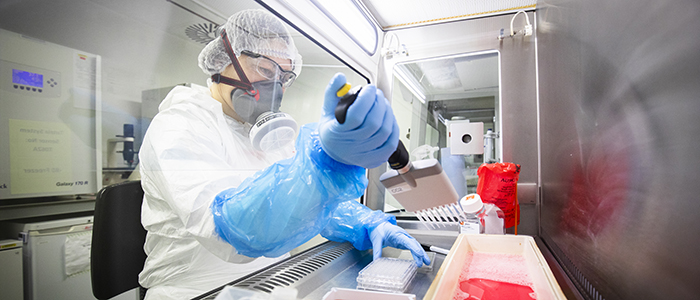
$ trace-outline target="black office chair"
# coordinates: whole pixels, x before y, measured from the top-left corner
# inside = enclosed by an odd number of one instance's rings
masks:
[[[144,193],[140,181],[129,181],[105,187],[99,192],[96,199],[91,252],[91,275],[93,295],[98,299],[108,299],[127,291],[138,287],[142,300],[146,290],[138,284],[138,276],[144,265],[146,257],[143,247],[145,241],[146,231],[141,224],[141,207]]]

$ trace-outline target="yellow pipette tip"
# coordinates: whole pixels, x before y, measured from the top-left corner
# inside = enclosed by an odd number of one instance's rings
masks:
[[[348,93],[348,91],[351,89],[351,85],[347,83],[346,83],[337,91],[336,95],[339,97],[341,97]]]

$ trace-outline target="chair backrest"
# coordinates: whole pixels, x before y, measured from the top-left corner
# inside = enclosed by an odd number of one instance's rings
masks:
[[[91,274],[93,295],[98,299],[108,299],[131,289],[139,287],[138,276],[144,265],[146,257],[143,247],[145,241],[146,231],[141,224],[141,207],[144,193],[140,181],[129,181],[105,187],[98,193],[96,201],[91,250]]]

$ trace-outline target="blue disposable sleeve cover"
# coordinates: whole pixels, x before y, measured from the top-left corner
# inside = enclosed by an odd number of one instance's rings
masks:
[[[372,243],[370,239],[370,234],[373,229],[380,224],[386,222],[396,225],[396,220],[395,216],[386,214],[380,211],[374,211],[363,205],[355,201],[346,201],[339,204],[337,208],[334,212],[328,225],[320,234],[325,238],[334,241],[341,242],[350,241],[357,250],[366,250],[372,248]]]
[[[212,208],[217,233],[224,240],[236,248],[239,254],[251,257],[278,257],[299,246],[317,235],[326,227],[338,204],[361,196],[366,188],[367,182],[364,168],[348,165],[335,161],[323,151],[318,136],[317,123],[302,126],[295,145],[297,151],[294,157],[278,162],[248,178],[236,188],[227,189],[216,196]]]

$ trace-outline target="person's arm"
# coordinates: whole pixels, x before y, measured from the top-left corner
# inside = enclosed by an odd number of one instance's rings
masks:
[[[341,123],[336,119],[335,110],[340,98],[336,92],[347,83],[343,73],[338,73],[330,81],[325,92],[323,113],[319,123],[319,135],[323,150],[334,159],[347,164],[373,168],[385,163],[398,146],[399,140],[399,129],[389,102],[384,96],[382,91],[372,84],[362,88],[353,103],[348,107],[345,120]],[[395,217],[387,215],[379,211],[374,211],[354,201],[341,203],[334,212],[330,223],[323,232],[325,237],[332,240],[344,240],[352,242],[357,249],[364,250],[372,246],[375,259],[380,257],[382,246],[389,246],[411,250],[417,266],[430,263],[427,255],[418,242],[396,224]]]
[[[296,145],[297,152],[293,158],[278,162],[247,179],[239,186],[225,190],[217,195],[212,207],[217,232],[220,237],[235,247],[240,254],[252,257],[262,256],[275,257],[294,249],[315,236],[328,224],[330,218],[338,203],[360,197],[366,188],[367,182],[364,168],[343,164],[332,159],[321,148],[315,123],[302,126]]]
[[[233,186],[237,186],[247,177],[254,173],[250,170],[246,170],[232,165],[224,159],[225,155],[221,140],[215,125],[216,118],[193,106],[183,106],[162,112],[153,119],[139,154],[142,183],[144,190],[152,200],[145,203],[148,208],[148,214],[143,214],[143,221],[147,229],[154,228],[162,234],[170,231],[174,235],[189,235],[195,238],[208,250],[222,259],[233,262],[250,260],[250,258],[237,255],[235,249],[217,236],[210,208],[216,194]],[[162,228],[169,225],[167,221],[164,225],[162,220],[177,217],[182,225],[177,228]]]

